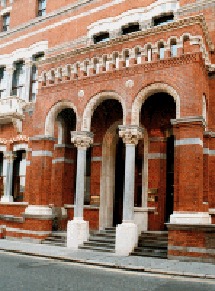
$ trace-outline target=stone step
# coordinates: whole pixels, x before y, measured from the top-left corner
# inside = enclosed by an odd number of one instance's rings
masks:
[[[78,248],[81,249],[86,249],[94,251],[107,252],[115,252],[115,247],[114,249],[105,247],[99,247],[95,246],[95,247],[84,245]]]
[[[83,244],[86,246],[90,246],[94,247],[97,246],[101,246],[106,247],[115,248],[115,243],[113,244],[106,243],[100,242],[95,242],[97,243],[88,241]]]

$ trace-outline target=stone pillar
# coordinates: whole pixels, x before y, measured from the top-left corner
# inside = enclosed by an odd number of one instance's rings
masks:
[[[84,198],[85,186],[86,156],[86,151],[89,146],[93,143],[93,134],[89,132],[71,132],[71,141],[77,148],[77,166],[76,189],[76,200],[74,214],[74,220],[68,221],[67,228],[67,247],[75,250],[86,241],[88,240],[89,236],[89,222],[83,220],[83,212]]]
[[[7,76],[7,86],[6,93],[7,97],[11,96],[12,94],[12,87],[13,75],[14,69],[13,64],[8,65],[6,66]]]
[[[171,120],[174,127],[175,145],[174,181],[174,210],[173,215],[170,216],[170,224],[209,224],[212,222],[208,212],[208,205],[204,205],[203,194],[203,137],[204,119],[201,117],[193,117]]]
[[[16,155],[11,151],[6,151],[8,152],[4,152],[4,159],[6,159],[6,182],[4,186],[4,195],[1,199],[1,202],[13,202],[12,190],[13,182],[13,162],[16,157]]]
[[[32,65],[32,61],[33,60],[29,59],[25,61],[26,74],[25,83],[25,97],[24,97],[26,102],[29,102],[30,93],[31,81],[32,66],[33,64]]]
[[[119,126],[120,132],[119,130],[119,135],[123,140],[126,145],[125,166],[125,191],[123,203],[123,220],[122,224],[117,226],[116,231],[116,242],[115,251],[117,255],[123,255],[128,256],[133,250],[138,241],[138,227],[134,223],[134,194],[135,172],[135,147],[138,143],[138,139],[143,138],[143,129],[136,126]]]

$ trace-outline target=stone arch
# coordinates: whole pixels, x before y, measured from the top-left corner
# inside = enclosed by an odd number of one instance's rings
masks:
[[[126,105],[123,99],[120,95],[115,92],[111,91],[103,91],[93,96],[87,104],[84,111],[83,116],[81,128],[82,131],[90,131],[91,127],[91,119],[94,112],[97,107],[104,101],[108,99],[113,99],[117,100],[121,103],[123,112],[123,125],[127,124],[126,123]]]
[[[112,227],[113,219],[113,196],[115,184],[115,165],[116,145],[120,137],[116,134],[116,130],[120,124],[121,126],[123,122],[122,120],[118,120],[110,126],[105,135],[103,139],[102,148],[102,167],[100,185],[100,200],[99,223],[99,229],[103,229],[107,227]]]
[[[142,105],[147,98],[152,95],[156,93],[162,92],[166,93],[170,95],[174,98],[176,105],[176,117],[177,119],[180,118],[180,99],[175,89],[167,84],[163,83],[155,83],[146,87],[139,92],[132,105],[132,114],[131,121],[132,125],[138,125],[139,127],[139,115]]]
[[[78,118],[77,109],[73,103],[65,100],[66,101],[60,101],[52,106],[52,107],[48,113],[45,123],[45,135],[50,136],[54,136],[54,125],[57,117],[60,112],[65,109],[69,108],[73,110],[75,112],[76,116],[76,127],[77,129],[77,124]]]

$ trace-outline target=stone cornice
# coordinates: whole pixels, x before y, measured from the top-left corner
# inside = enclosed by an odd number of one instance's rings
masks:
[[[209,34],[208,28],[203,15],[197,15],[195,16],[187,17],[167,24],[151,28],[146,30],[133,33],[115,39],[111,39],[108,41],[97,44],[93,44],[87,47],[82,47],[68,52],[64,52],[55,56],[48,57],[45,59],[38,62],[38,66],[46,64],[54,63],[58,61],[64,60],[71,57],[90,52],[113,46],[125,42],[132,40],[139,39],[147,37],[151,35],[155,35],[169,31],[173,31],[177,29],[197,24],[202,26],[203,32],[205,36],[206,42],[210,51],[214,51],[214,47]]]
[[[172,125],[176,125],[186,123],[200,122],[204,124],[203,125],[205,124],[205,119],[201,116],[190,116],[192,117],[183,118],[175,119],[171,119],[171,123]]]

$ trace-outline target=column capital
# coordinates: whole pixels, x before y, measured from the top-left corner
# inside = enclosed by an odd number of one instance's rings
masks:
[[[7,64],[6,66],[6,70],[8,74],[13,74],[13,73],[15,69],[13,64]]]
[[[140,138],[141,140],[143,137],[144,128],[139,127],[136,125],[132,125],[126,126],[120,125],[119,128],[119,135],[123,140],[124,143],[128,145],[137,145]]]
[[[32,56],[31,58],[25,59],[25,64],[26,68],[31,68],[33,64]]]
[[[79,149],[86,150],[92,143],[93,145],[93,133],[89,132],[78,132],[72,131],[71,134],[71,142],[74,143],[75,147],[77,147]]]
[[[9,163],[13,163],[13,162],[17,155],[15,155],[17,154],[11,151],[5,151],[7,152],[3,152],[4,157],[7,161]]]

